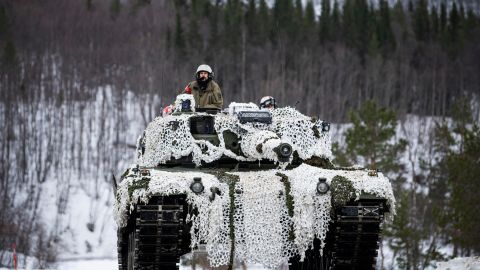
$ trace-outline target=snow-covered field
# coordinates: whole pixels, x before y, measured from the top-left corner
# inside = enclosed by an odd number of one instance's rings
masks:
[[[62,270],[87,270],[85,269],[92,270],[118,270],[117,262],[113,260],[90,260],[86,261],[68,262],[62,263],[55,269]],[[201,270],[202,269],[207,269],[197,265],[194,269],[192,266],[186,266],[180,265],[180,270],[195,269]],[[247,270],[260,270],[264,269],[261,265],[247,265]],[[238,266],[237,269],[241,269]]]
[[[70,261],[60,262],[56,268],[54,269],[63,270],[87,270],[85,269],[92,270],[118,270],[118,265],[116,260],[114,259],[90,259],[92,260],[88,260]]]
[[[456,258],[446,262],[441,262],[437,263],[437,270],[480,270],[480,257],[476,257],[460,258]]]
[[[56,266],[49,268],[43,268],[42,270],[52,269],[59,270],[117,270],[118,268],[116,259],[95,259],[91,258],[93,259],[76,260],[59,262]],[[467,258],[456,258],[446,262],[438,262],[436,266],[436,270],[480,270],[480,257],[471,257]],[[242,269],[255,270],[259,270],[266,269],[259,265],[246,265],[246,268],[241,268]],[[180,265],[180,270],[195,269],[205,269],[198,265],[194,269],[192,266],[188,266]],[[11,270],[11,268],[0,268],[0,270]],[[25,268],[30,270],[34,270],[36,268]],[[240,269],[240,267],[235,268]],[[22,268],[17,269],[21,270]]]
[[[18,270],[118,270],[118,263],[116,258],[85,258],[83,259],[67,260],[58,262],[54,265],[47,268],[34,268],[31,264],[25,268],[18,268]],[[195,269],[201,270],[202,269],[208,269],[196,264],[194,269],[192,265],[184,265],[180,264],[180,270]],[[261,270],[266,269],[260,265],[254,264],[250,264],[245,266],[247,270]],[[6,268],[0,267],[0,270],[11,270],[14,268]],[[238,266],[234,269],[245,269],[244,267]]]

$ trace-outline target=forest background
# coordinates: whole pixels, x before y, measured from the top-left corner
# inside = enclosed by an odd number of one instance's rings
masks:
[[[100,196],[101,183],[110,183],[111,171],[120,172],[134,155],[129,148],[144,127],[168,105],[193,77],[194,70],[201,63],[210,63],[223,90],[226,105],[232,101],[258,101],[263,95],[273,95],[281,106],[296,106],[304,113],[339,124],[339,139],[335,147],[336,162],[343,165],[357,163],[367,167],[382,169],[392,180],[398,201],[397,218],[385,227],[384,247],[390,251],[391,265],[385,265],[382,247],[380,265],[386,268],[423,269],[435,260],[480,254],[480,200],[476,193],[480,164],[479,104],[480,82],[480,4],[475,1],[387,1],[347,0],[343,1],[259,0],[178,0],[174,1],[118,0],[100,1],[0,0],[0,191],[0,262],[11,242],[15,242],[20,253],[37,257],[44,264],[54,262],[59,252],[56,245],[62,232],[56,229],[58,217],[48,224],[40,221],[43,184],[56,178],[55,209],[61,216],[71,201],[70,191],[77,182],[93,199]],[[94,224],[95,216],[90,216],[90,223]]]

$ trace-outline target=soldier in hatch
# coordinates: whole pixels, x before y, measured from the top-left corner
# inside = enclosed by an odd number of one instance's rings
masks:
[[[197,68],[195,79],[196,77],[196,80],[189,83],[185,88],[184,93],[193,94],[197,108],[214,108],[221,109],[223,105],[223,97],[219,86],[213,79],[213,72],[210,66],[203,64]]]
[[[261,98],[260,104],[260,108],[263,109],[276,109],[277,107],[276,100],[271,96],[265,96]]]

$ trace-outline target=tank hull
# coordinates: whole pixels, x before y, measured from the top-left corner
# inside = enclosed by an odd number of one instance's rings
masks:
[[[258,212],[255,207],[250,209],[246,200],[255,205],[252,200],[265,203],[265,198],[279,198],[273,211],[283,213],[277,216],[277,225],[274,219],[256,217],[256,222],[263,223],[267,220],[274,220],[268,226],[283,228],[290,234],[278,239],[286,244],[291,244],[296,253],[292,256],[277,257],[284,259],[283,264],[288,263],[290,269],[375,269],[376,261],[381,233],[381,225],[390,209],[392,202],[388,196],[373,195],[361,190],[357,198],[356,192],[336,183],[338,175],[359,175],[387,183],[382,176],[369,176],[369,172],[364,170],[329,170],[305,165],[284,170],[276,170],[261,168],[254,170],[248,165],[243,171],[226,168],[188,168],[182,167],[140,168],[134,177],[129,173],[119,186],[119,193],[126,188],[130,193],[132,201],[123,205],[129,209],[123,212],[127,217],[124,226],[119,228],[118,248],[119,266],[120,270],[145,269],[178,269],[179,258],[201,244],[215,246],[217,242],[209,242],[211,235],[216,234],[231,240],[219,242],[227,244],[222,248],[229,251],[229,259],[223,261],[223,265],[231,263],[236,257],[262,264],[262,258],[249,258],[253,254],[241,250],[252,240],[247,234],[265,234],[264,225],[252,225],[252,213]],[[299,220],[304,219],[312,208],[321,206],[313,201],[308,205],[301,206],[300,196],[299,189],[314,186],[299,182],[300,172],[309,170],[325,177],[331,188],[325,195],[310,191],[302,193],[313,198],[325,198],[331,206],[324,209],[328,212],[328,222],[321,224],[310,224],[308,228],[302,229],[303,224],[297,224]],[[213,228],[211,222],[202,224],[208,228],[201,228],[196,218],[202,216],[216,217],[228,224],[223,229]],[[174,183],[185,181],[185,190],[177,189],[170,194],[162,193],[164,186],[153,188],[156,184],[168,182],[168,178]],[[203,179],[204,191],[199,195],[190,191],[194,176]],[[253,192],[247,186],[270,177],[276,179],[260,184],[254,184],[259,191]],[[200,205],[191,198],[202,197],[205,204]],[[305,238],[305,232],[310,230],[315,237]],[[204,230],[204,238],[198,236],[198,230]],[[294,203],[289,211],[289,195]],[[138,185],[138,181],[149,181],[148,184]],[[238,229],[248,223],[249,229]],[[307,243],[307,248],[301,249],[301,243]],[[253,175],[258,175],[258,179],[248,179]],[[130,190],[124,185],[132,178],[129,184]],[[289,178],[290,187],[283,182]],[[192,233],[197,235],[192,243]],[[325,230],[324,236],[317,230]],[[317,210],[310,213],[317,216]],[[225,178],[226,175],[238,177]],[[171,178],[179,175],[178,179]]]

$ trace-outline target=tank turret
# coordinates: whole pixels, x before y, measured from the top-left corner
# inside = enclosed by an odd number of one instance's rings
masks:
[[[356,167],[338,168],[331,163],[332,156],[330,144],[329,123],[303,115],[294,108],[260,109],[253,103],[233,103],[225,110],[195,110],[194,101],[190,95],[180,95],[175,104],[175,112],[168,116],[154,118],[137,141],[137,160],[123,175],[116,192],[115,214],[118,228],[119,269],[178,269],[179,256],[204,245],[212,267],[232,264],[234,259],[263,265],[273,269],[287,263],[290,269],[374,269],[380,237],[380,225],[385,218],[393,215],[395,201],[389,180],[379,172]]]

